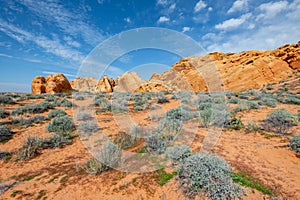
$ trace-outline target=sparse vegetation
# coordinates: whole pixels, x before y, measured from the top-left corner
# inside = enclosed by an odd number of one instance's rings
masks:
[[[146,137],[147,150],[152,153],[155,153],[160,154],[164,152],[166,148],[166,142],[157,134],[154,134],[150,135],[147,139]]]
[[[13,134],[13,133],[10,128],[9,128],[5,126],[0,125],[0,142],[2,143],[6,142],[11,139],[11,138]]]
[[[92,158],[84,164],[84,168],[83,169],[88,173],[92,175],[94,175],[99,174],[110,169],[110,167],[104,164],[95,158]]]
[[[25,138],[23,145],[19,150],[17,153],[17,160],[26,160],[32,158],[36,156],[40,153],[40,149],[43,143],[43,141],[39,138],[35,136],[29,136]]]
[[[296,136],[290,140],[290,148],[295,151],[296,151],[296,152],[300,157],[300,135],[298,135]]]
[[[24,106],[18,107],[12,110],[11,114],[15,116],[16,115],[22,115],[26,113],[30,113],[35,114],[42,113],[48,111],[48,109],[53,108],[52,106],[45,103],[40,103],[42,104],[29,104]]]
[[[185,145],[176,145],[173,147],[167,148],[166,153],[167,157],[172,160],[172,162],[176,164],[176,163],[180,163],[184,162],[184,160],[190,156],[191,156],[192,152],[189,146]]]
[[[56,117],[50,121],[46,127],[46,131],[50,132],[61,133],[70,133],[75,130],[75,125],[72,119],[68,116],[59,116],[61,117]]]
[[[276,110],[271,113],[272,114],[267,115],[266,119],[264,121],[263,125],[264,129],[268,131],[272,131],[281,134],[287,134],[289,130],[292,126],[296,125],[295,123],[298,121],[296,116],[289,112],[283,109],[279,109],[281,110]]]
[[[0,95],[0,104],[15,104],[16,103],[13,99],[12,97],[4,95]]]
[[[6,111],[2,109],[0,109],[0,119],[3,119],[9,116],[10,115],[9,112]]]
[[[96,123],[98,122],[92,121],[83,121],[85,122],[81,122],[78,127],[78,131],[82,134],[92,135],[91,134],[96,132],[99,130],[100,130],[100,128],[98,124]]]
[[[83,121],[91,120],[93,118],[91,114],[89,112],[83,111],[79,111],[81,112],[78,112],[76,116],[76,120]]]
[[[172,173],[166,173],[164,169],[165,168],[162,168],[158,170],[158,181],[157,181],[159,185],[163,186],[164,185],[175,176],[177,175],[177,172],[176,171]]]
[[[48,118],[52,118],[62,116],[68,115],[67,114],[64,110],[56,109],[51,111],[48,113]]]
[[[232,179],[230,176],[230,168],[224,159],[220,158],[215,155],[194,154],[186,159],[184,163],[180,165],[178,170],[179,178],[179,183],[184,195],[190,199],[194,199],[198,195],[201,197],[205,197],[209,199],[233,199],[240,196],[242,193],[242,189],[238,186],[234,184]]]

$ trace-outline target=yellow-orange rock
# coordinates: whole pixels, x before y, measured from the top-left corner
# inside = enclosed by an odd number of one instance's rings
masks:
[[[96,91],[96,87],[98,82],[97,79],[93,78],[75,78],[74,80],[70,81],[71,86],[73,90],[75,90],[79,92],[88,92],[95,93]]]
[[[107,93],[113,92],[113,86],[110,81],[106,75],[104,75],[104,77],[98,81],[96,89],[96,92],[109,92]]]
[[[46,93],[52,94],[59,93],[70,93],[72,92],[72,88],[67,78],[62,74],[53,74],[55,75],[50,75],[46,77]]]
[[[145,82],[139,77],[139,75],[135,72],[126,72],[118,79],[117,84],[114,88],[114,91],[119,92],[133,92],[140,86]]]
[[[32,94],[41,94],[46,92],[46,81],[44,77],[42,76],[39,76],[35,77],[32,81]]]

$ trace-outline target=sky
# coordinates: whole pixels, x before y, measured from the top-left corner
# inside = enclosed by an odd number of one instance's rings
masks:
[[[273,49],[288,43],[297,43],[300,39],[300,0],[227,0],[97,0],[0,0],[0,92],[31,92],[31,80],[36,76],[40,75],[44,76],[56,73],[63,73],[70,80],[74,79],[87,57],[105,41],[122,33],[136,28],[151,27],[164,28],[179,32],[193,39],[207,53],[216,51],[229,52],[239,52],[254,49],[260,50]],[[143,69],[148,68],[152,72],[163,72],[183,56],[158,49],[145,48],[127,52],[114,60],[105,73],[109,76],[115,77],[127,71],[136,71],[145,79],[150,77],[152,73],[144,73]],[[128,43],[133,43],[140,38],[132,38]]]

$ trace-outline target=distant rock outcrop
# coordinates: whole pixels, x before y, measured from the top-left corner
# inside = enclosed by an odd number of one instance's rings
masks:
[[[75,90],[79,92],[89,92],[94,93],[96,92],[96,88],[98,81],[97,79],[93,78],[75,78],[74,80],[70,81],[71,87]]]
[[[104,77],[98,81],[96,88],[96,92],[109,92],[107,93],[113,92],[113,88],[115,84],[113,79],[108,79],[108,78],[105,74]]]
[[[39,76],[35,77],[32,81],[32,94],[41,94],[46,92],[46,82],[45,77],[41,76]]]
[[[117,78],[117,84],[114,88],[114,91],[119,92],[133,92],[139,87],[143,84],[144,84],[144,82],[139,76],[136,72],[126,72],[119,78]]]
[[[45,78],[42,76],[38,76],[33,79],[32,84],[32,93],[35,94],[50,93],[48,94],[61,93],[70,93],[72,92],[72,88],[69,82],[66,77],[62,74],[53,74],[55,75],[50,75]]]

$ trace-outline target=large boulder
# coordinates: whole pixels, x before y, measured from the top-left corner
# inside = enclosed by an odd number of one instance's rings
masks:
[[[32,81],[32,94],[41,94],[46,92],[46,81],[44,77],[42,76],[39,76],[35,77]]]
[[[55,74],[53,75],[48,75],[46,78],[46,93],[52,94],[59,93],[70,93],[72,92],[72,88],[67,78],[62,74]]]
[[[133,92],[140,86],[145,82],[139,77],[139,75],[135,72],[125,72],[121,77],[117,79],[117,84],[114,88],[114,91],[119,92]]]
[[[80,92],[89,92],[94,93],[96,92],[96,88],[98,83],[98,80],[94,78],[80,78],[78,77],[71,81],[70,82],[72,89],[77,91]]]
[[[104,77],[98,81],[96,88],[96,92],[107,92],[109,93],[113,92],[113,88],[115,84],[112,78],[110,80],[105,74]]]

